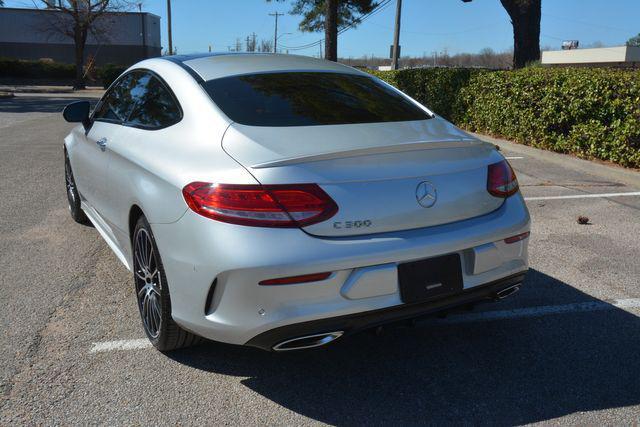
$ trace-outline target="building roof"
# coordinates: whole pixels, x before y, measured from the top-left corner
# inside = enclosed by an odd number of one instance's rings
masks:
[[[542,56],[541,63],[547,65],[582,65],[595,64],[610,65],[632,63],[640,62],[640,47],[626,46],[615,47],[582,49],[577,49],[554,51],[548,51],[542,52]]]
[[[6,7],[1,7],[0,11],[24,12],[27,13],[63,13],[62,11],[52,8],[43,8],[36,7],[28,8]],[[122,11],[108,11],[104,13],[109,15],[118,14],[123,14],[128,15],[135,14],[139,15],[140,14],[152,16],[160,19],[160,16],[150,12],[141,12],[133,10],[129,11],[124,10]]]
[[[163,58],[187,67],[205,81],[234,75],[254,73],[285,71],[327,71],[357,74],[362,73],[353,68],[338,63],[305,56],[264,53],[210,53],[208,54],[167,56]]]

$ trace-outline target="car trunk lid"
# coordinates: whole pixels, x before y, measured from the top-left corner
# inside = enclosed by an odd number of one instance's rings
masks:
[[[492,196],[486,190],[487,166],[503,159],[493,147],[469,136],[444,120],[437,117],[429,120],[401,122],[297,127],[260,127],[232,124],[223,139],[223,149],[252,173],[261,184],[317,183],[337,203],[339,211],[329,220],[303,227],[311,235],[333,237],[359,235],[420,228],[458,221],[488,213],[502,205],[503,199]]]

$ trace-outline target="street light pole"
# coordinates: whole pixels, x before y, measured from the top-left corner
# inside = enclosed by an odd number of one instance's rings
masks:
[[[400,48],[399,43],[400,30],[401,22],[401,18],[402,0],[396,0],[397,4],[395,22],[394,40],[392,56],[392,69],[397,71],[398,67],[399,55],[400,55],[399,48]]]
[[[278,17],[284,15],[284,13],[280,13],[276,12],[274,13],[269,13],[269,16],[274,16],[275,18],[275,27],[274,42],[273,53],[277,53],[277,49],[278,29]]]
[[[171,0],[167,0],[167,14],[168,36],[168,53],[169,55],[173,55],[172,33],[171,12]]]
[[[145,17],[143,13],[142,12],[142,2],[138,2],[138,6],[141,19],[141,29],[142,37],[143,57],[144,59],[148,58],[147,50],[146,35],[146,26]]]

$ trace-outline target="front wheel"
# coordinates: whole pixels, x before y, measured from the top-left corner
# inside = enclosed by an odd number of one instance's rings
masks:
[[[162,262],[150,226],[145,217],[141,216],[138,220],[133,235],[133,266],[136,296],[144,330],[151,343],[160,351],[169,351],[193,345],[199,342],[201,338],[180,328],[173,320],[171,316],[171,301],[166,277]]]
[[[73,173],[67,152],[65,151],[65,181],[66,191],[69,209],[71,216],[75,222],[86,225],[90,223],[87,217],[81,207],[81,202],[80,195],[78,191]]]

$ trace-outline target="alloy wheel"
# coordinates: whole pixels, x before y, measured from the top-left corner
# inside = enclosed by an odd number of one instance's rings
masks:
[[[150,337],[155,339],[159,336],[160,332],[162,317],[161,299],[162,281],[161,274],[159,273],[158,264],[151,237],[145,228],[138,229],[134,239],[134,271],[135,277],[137,298],[140,311],[144,326]]]
[[[68,200],[70,209],[75,204],[76,198],[76,188],[70,164],[68,159],[66,159],[65,164],[65,180]]]

